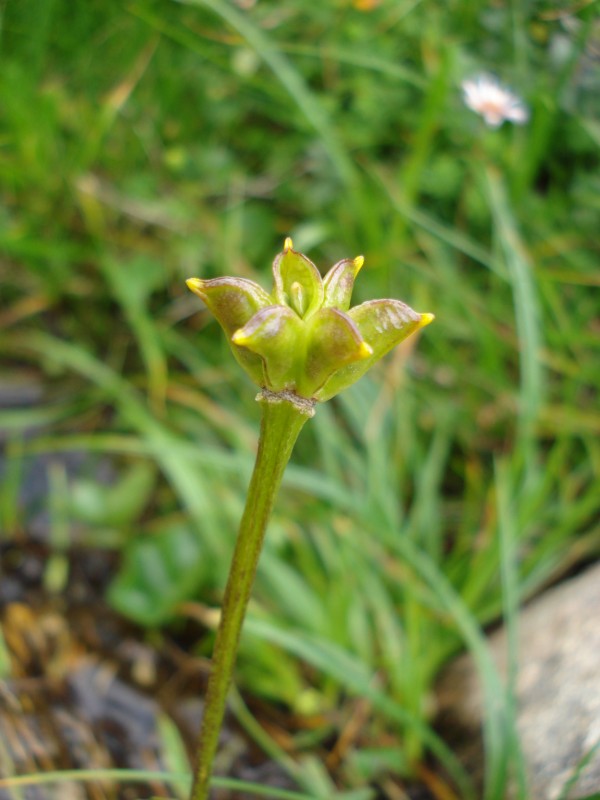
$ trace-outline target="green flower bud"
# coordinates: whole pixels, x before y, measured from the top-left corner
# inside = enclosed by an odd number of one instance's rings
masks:
[[[288,304],[302,319],[309,317],[323,305],[324,291],[322,278],[316,266],[305,256],[293,250],[292,241],[289,237],[285,239],[283,252],[276,257],[273,264],[274,285],[273,296],[276,302],[282,305]]]
[[[283,251],[273,262],[274,289],[270,295],[254,282],[243,278],[188,279],[187,286],[201,298],[220,323],[239,363],[260,387],[275,392],[289,392],[310,400],[327,400],[357,380],[376,362],[397,344],[435,319],[432,314],[420,314],[398,300],[374,300],[349,309],[355,279],[364,262],[363,256],[338,262],[323,279],[314,264],[304,255],[293,250],[292,239],[286,238]]]

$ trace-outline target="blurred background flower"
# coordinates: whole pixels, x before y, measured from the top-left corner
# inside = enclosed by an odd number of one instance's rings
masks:
[[[501,84],[494,76],[486,75],[481,75],[475,78],[463,81],[462,85],[464,102],[469,108],[482,116],[487,125],[493,128],[499,127],[503,122],[508,121],[517,124],[524,124],[529,119],[529,113],[527,107],[519,97]]]

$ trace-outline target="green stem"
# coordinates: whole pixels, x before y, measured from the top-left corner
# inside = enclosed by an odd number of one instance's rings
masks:
[[[221,617],[213,652],[211,670],[205,700],[203,719],[199,738],[195,779],[189,800],[207,800],[212,770],[243,623],[255,576],[267,524],[282,477],[297,438],[304,424],[313,414],[313,403],[285,392],[277,394],[264,390],[258,397],[262,407],[262,422],[257,456],[238,535],[223,601]]]

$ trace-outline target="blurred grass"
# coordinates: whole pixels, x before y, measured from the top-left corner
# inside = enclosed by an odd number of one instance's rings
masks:
[[[345,395],[321,408],[300,442],[270,530],[238,671],[243,688],[325,721],[310,740],[294,739],[310,790],[331,791],[325,768],[313,759],[342,733],[359,697],[369,705],[368,721],[335,763],[336,781],[349,789],[382,780],[389,757],[407,780],[430,750],[444,763],[463,797],[476,796],[470,779],[431,729],[434,678],[449,656],[466,645],[479,665],[486,694],[486,798],[502,798],[510,773],[522,774],[513,703],[514,673],[503,688],[487,651],[481,626],[504,616],[514,639],[520,601],[599,554],[600,534],[598,218],[598,25],[592,4],[557,9],[555,4],[419,3],[236,3],[219,0],[86,4],[23,1],[1,5],[0,136],[0,316],[1,384],[7,386],[0,426],[10,434],[0,479],[0,519],[3,537],[26,536],[28,513],[18,498],[30,465],[41,453],[86,452],[91,476],[70,479],[68,497],[47,499],[60,535],[56,564],[68,536],[123,549],[123,566],[109,595],[117,607],[150,626],[176,617],[182,600],[218,605],[253,456],[258,417],[253,390],[232,361],[221,335],[182,284],[191,275],[239,274],[269,283],[269,264],[287,234],[323,268],[342,257],[366,254],[356,301],[389,293],[437,316],[435,325]],[[494,71],[521,94],[533,110],[528,126],[491,131],[461,103],[460,81],[480,71]],[[93,478],[93,461],[109,458],[117,471],[111,504]],[[210,650],[209,630],[198,649]]]

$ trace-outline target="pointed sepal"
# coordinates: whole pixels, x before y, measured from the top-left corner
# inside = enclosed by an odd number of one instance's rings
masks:
[[[332,375],[347,364],[363,361],[372,355],[372,348],[365,342],[356,326],[346,313],[333,308],[321,308],[310,320],[307,324],[308,329],[307,333],[306,354],[304,365],[298,385],[298,392],[304,396],[313,397]]]
[[[372,349],[372,354],[367,358],[359,362],[352,363],[342,368],[333,375],[316,395],[316,399],[323,401],[330,398],[355,382],[379,360],[394,347],[413,333],[431,322],[434,318],[432,314],[420,314],[400,301],[391,299],[369,301],[350,309],[347,313],[356,326],[362,337]]]
[[[262,308],[273,304],[271,297],[259,284],[244,278],[222,277],[213,279],[190,278],[186,282],[189,289],[201,298],[229,336],[248,322],[253,315]]]
[[[231,345],[234,355],[240,364],[248,373],[254,382],[260,385],[264,384],[263,363],[258,356],[231,343],[231,337],[235,331],[241,328],[261,309],[272,304],[271,296],[258,284],[248,279],[232,277],[222,277],[213,279],[190,278],[186,282],[189,289],[201,298],[223,328]]]
[[[296,378],[303,349],[302,345],[304,334],[302,322],[295,312],[286,306],[272,305],[262,309],[253,316],[246,325],[233,334],[232,341],[235,345],[246,349],[263,359],[267,387],[273,391],[295,388]]]
[[[286,238],[283,252],[277,255],[273,263],[274,288],[273,297],[278,304],[289,306],[301,318],[309,317],[313,313],[322,305],[324,294],[323,281],[317,268],[307,257],[293,249],[292,239]]]
[[[342,311],[346,311],[350,306],[352,293],[356,277],[364,263],[364,256],[359,256],[354,259],[344,259],[333,266],[325,276],[323,280],[324,288],[324,299],[323,306],[336,308]]]

